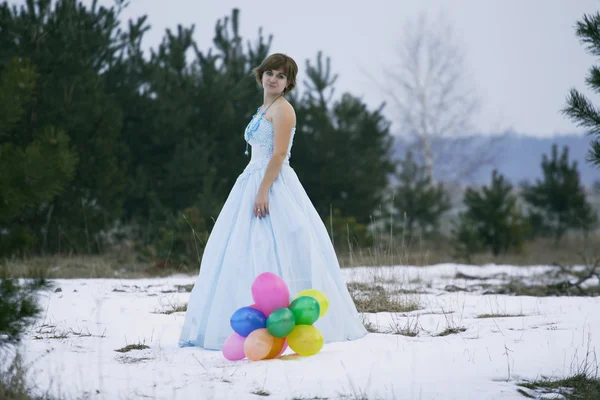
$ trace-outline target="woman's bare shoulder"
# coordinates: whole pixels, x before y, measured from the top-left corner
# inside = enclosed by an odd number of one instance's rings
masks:
[[[274,117],[277,118],[287,120],[291,120],[295,121],[296,117],[295,110],[293,106],[286,100],[277,105],[276,109],[274,111]]]

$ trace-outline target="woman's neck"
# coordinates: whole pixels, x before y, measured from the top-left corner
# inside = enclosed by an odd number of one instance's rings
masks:
[[[275,100],[277,100],[283,94],[274,95],[265,93],[264,96],[263,101],[263,107],[266,108],[273,104]]]

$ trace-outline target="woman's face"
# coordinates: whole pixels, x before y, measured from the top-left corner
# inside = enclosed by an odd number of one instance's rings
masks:
[[[282,70],[272,69],[273,70],[268,70],[263,73],[262,81],[263,87],[266,92],[270,94],[277,95],[281,94],[285,89],[288,84],[288,80],[286,76]]]

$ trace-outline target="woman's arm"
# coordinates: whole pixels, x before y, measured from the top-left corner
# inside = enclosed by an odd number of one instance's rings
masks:
[[[293,108],[289,103],[285,103],[275,109],[273,114],[272,121],[274,132],[274,147],[273,154],[268,164],[256,198],[254,210],[255,216],[262,217],[269,213],[268,197],[268,193],[271,186],[279,174],[283,163],[286,158],[291,137],[292,130],[295,125],[295,114]]]

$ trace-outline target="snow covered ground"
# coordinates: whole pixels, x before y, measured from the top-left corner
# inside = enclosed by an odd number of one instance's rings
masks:
[[[573,374],[584,365],[595,364],[595,350],[600,344],[600,297],[536,297],[483,294],[485,286],[518,276],[535,276],[551,267],[473,266],[445,264],[428,267],[392,267],[343,269],[347,282],[362,282],[363,295],[377,286],[406,302],[418,304],[420,309],[409,312],[379,312],[362,314],[369,328],[377,331],[358,341],[328,344],[314,357],[298,357],[288,349],[282,358],[258,362],[225,360],[221,353],[197,348],[178,348],[177,343],[184,316],[180,307],[186,304],[195,276],[132,280],[110,279],[55,280],[53,288],[42,293],[43,317],[26,336],[23,347],[31,378],[40,391],[57,395],[62,398],[113,399],[375,399],[525,399],[518,391],[517,383],[546,376],[557,378]],[[149,348],[124,352],[114,351],[133,344],[143,344]],[[536,399],[540,394],[523,389]]]

